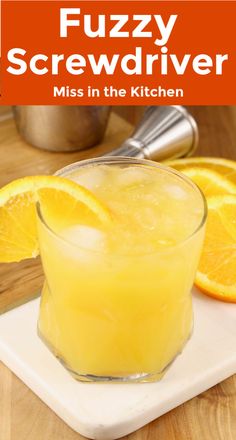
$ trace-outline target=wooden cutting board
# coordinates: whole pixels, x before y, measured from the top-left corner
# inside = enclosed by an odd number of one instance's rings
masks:
[[[54,153],[34,148],[22,140],[15,127],[14,121],[10,113],[9,117],[3,116],[0,122],[0,187],[14,179],[28,175],[45,174],[52,174],[57,170],[73,162],[87,158],[104,154],[119,145],[125,139],[129,136],[132,130],[132,125],[119,116],[112,112],[111,114],[106,133],[102,143],[91,149],[78,152],[66,153]],[[33,298],[39,294],[43,281],[43,275],[39,257],[38,259],[27,260],[20,263],[9,264],[0,264],[0,314]]]

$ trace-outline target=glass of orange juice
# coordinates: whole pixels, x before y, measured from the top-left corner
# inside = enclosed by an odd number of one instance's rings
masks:
[[[38,207],[38,223],[40,250],[46,279],[42,294],[38,327],[39,335],[75,378],[82,381],[95,381],[148,382],[160,379],[169,365],[182,350],[192,331],[193,323],[191,290],[203,243],[206,214],[206,205],[204,197],[198,187],[183,175],[169,168],[150,161],[117,157],[107,157],[78,162],[62,169],[57,174],[73,180],[90,190],[112,212],[112,222],[108,225],[96,224],[95,220],[84,216],[82,221],[70,221],[70,206],[65,214],[64,225],[59,232],[49,227]]]

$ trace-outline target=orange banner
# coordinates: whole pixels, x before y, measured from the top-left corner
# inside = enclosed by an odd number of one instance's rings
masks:
[[[236,91],[233,85],[236,74],[235,46],[234,35],[236,11],[236,2],[217,1],[199,2],[166,2],[80,1],[37,1],[3,0],[1,15],[1,104],[31,104],[94,105],[111,104],[116,105],[177,104],[236,104]]]

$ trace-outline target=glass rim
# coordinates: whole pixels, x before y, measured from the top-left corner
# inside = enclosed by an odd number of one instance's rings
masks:
[[[145,159],[141,159],[123,156],[100,156],[102,157],[90,158],[72,163],[58,170],[54,175],[57,176],[65,177],[76,169],[81,168],[95,164],[125,164],[147,166],[163,170],[163,171],[176,176],[193,188],[192,189],[198,193],[203,203],[203,214],[196,228],[185,238],[177,243],[164,248],[149,252],[140,252],[139,254],[135,254],[136,257],[155,254],[162,254],[172,250],[184,244],[194,236],[202,229],[206,221],[208,209],[206,199],[202,191],[197,184],[195,184],[192,180],[182,173],[170,167],[154,161]],[[56,232],[49,226],[44,218],[40,208],[40,203],[37,201],[36,208],[37,214],[41,222],[52,235],[64,243],[74,248],[83,250],[88,253],[99,254],[106,254],[102,251],[97,251],[94,249],[84,247],[73,243],[63,237],[60,233]],[[116,257],[134,257],[134,254],[128,254],[116,253]]]

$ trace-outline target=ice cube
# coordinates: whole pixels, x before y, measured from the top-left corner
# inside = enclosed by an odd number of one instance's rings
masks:
[[[92,191],[101,186],[102,183],[105,176],[105,171],[102,167],[98,167],[94,166],[95,167],[90,167],[86,169],[81,169],[78,173],[78,171],[70,176],[70,179],[74,181],[84,187]]]
[[[147,229],[150,230],[155,230],[157,227],[159,223],[159,219],[156,212],[153,208],[152,206],[146,206],[143,204],[141,209],[137,211],[134,217],[138,225],[142,227],[143,230]]]
[[[147,173],[144,169],[137,167],[130,167],[132,168],[127,168],[122,170],[122,173],[119,173],[117,177],[117,183],[121,188],[139,185],[143,183],[146,183],[149,179],[150,181],[150,173]]]
[[[166,185],[165,184],[165,189],[167,193],[175,199],[179,200],[183,200],[187,198],[188,196],[186,190],[178,185],[170,184]]]
[[[96,252],[103,252],[106,248],[106,238],[105,234],[101,231],[91,227],[83,225],[76,225],[68,228],[63,231],[60,235],[67,241],[80,248],[85,249],[92,250]]]

